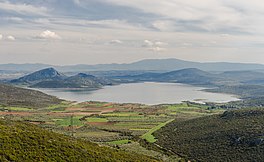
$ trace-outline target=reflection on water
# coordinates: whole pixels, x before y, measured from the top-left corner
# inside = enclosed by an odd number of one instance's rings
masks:
[[[45,93],[56,96],[63,99],[71,100],[80,102],[85,101],[103,101],[107,102],[128,103],[135,103],[150,104],[150,105],[154,104],[175,103],[179,103],[183,101],[208,102],[226,102],[230,101],[239,100],[237,98],[231,95],[227,94],[212,93],[201,91],[204,87],[195,87],[190,85],[174,83],[160,83],[147,82],[143,83],[139,83],[123,84],[115,86],[107,86],[101,89],[92,91],[90,90],[84,90],[50,89],[37,89]]]

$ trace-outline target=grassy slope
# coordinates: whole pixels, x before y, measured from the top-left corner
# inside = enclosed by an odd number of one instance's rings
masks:
[[[112,149],[105,147],[101,147],[96,144],[91,143],[86,141],[75,139],[62,135],[45,130],[38,127],[34,125],[20,122],[17,122],[0,120],[0,142],[1,146],[0,153],[0,161],[156,161],[148,157],[135,154],[125,153],[127,152]]]
[[[247,109],[245,110],[241,110],[226,112],[222,115],[216,115],[199,118],[181,122],[174,121],[170,123],[153,134],[158,138],[157,143],[161,146],[174,152],[190,159],[201,161],[263,161],[264,157],[264,109]]]
[[[62,101],[61,100],[57,98],[43,93],[38,91],[21,88],[9,85],[0,84],[0,105],[7,106],[25,107],[36,108],[47,107],[54,104],[58,104]]]

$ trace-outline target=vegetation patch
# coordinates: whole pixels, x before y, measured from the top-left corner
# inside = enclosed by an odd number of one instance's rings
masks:
[[[167,124],[173,121],[175,119],[172,119],[164,123],[162,123],[160,124],[155,127],[154,127],[148,131],[148,132],[141,136],[142,139],[144,139],[149,142],[152,143],[156,142],[157,140],[153,135],[154,132],[160,129]]]

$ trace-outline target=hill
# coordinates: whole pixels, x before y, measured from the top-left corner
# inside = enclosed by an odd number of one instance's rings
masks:
[[[32,85],[29,87],[42,88],[100,88],[105,85],[112,85],[113,83],[111,80],[102,78],[99,78],[92,75],[88,75],[83,73],[79,73],[79,74],[72,76],[66,78],[62,80],[58,80],[42,81]]]
[[[107,147],[101,147],[96,144],[86,141],[78,139],[73,138],[59,134],[48,131],[31,124],[19,122],[11,121],[0,120],[0,141],[1,145],[0,154],[0,161],[106,161],[104,162],[111,161],[156,161],[146,156],[133,153],[129,153],[122,151],[111,149]]]
[[[264,85],[234,85],[230,86],[228,85],[224,85],[213,89],[206,89],[205,91],[209,92],[220,93],[225,93],[237,95],[244,99],[251,98],[257,98],[264,97]]]
[[[216,115],[199,118],[186,121],[174,121],[165,126],[153,134],[158,139],[157,144],[175,153],[192,160],[201,161],[213,161],[217,162],[224,161],[263,161],[264,157],[264,110],[262,109],[245,109],[233,111],[228,111],[220,115]]]
[[[218,78],[213,74],[194,68],[187,68],[189,69],[184,69],[161,74],[156,78],[157,80],[167,82],[167,81],[172,82],[184,83],[188,84],[203,85],[208,85],[213,84],[213,82]]]
[[[25,76],[21,77],[17,79],[11,80],[10,82],[14,84],[32,84],[43,81],[48,81],[61,80],[66,77],[65,76],[57,71],[53,68],[46,68],[32,73]]]
[[[9,85],[1,84],[0,85],[0,105],[5,106],[11,106],[26,107],[35,108],[46,107],[54,104],[58,104],[62,101],[61,100],[53,96],[48,95],[38,91],[21,88]]]
[[[220,80],[220,76],[219,78],[217,75],[206,72],[199,69],[193,68],[187,68],[189,69],[184,69],[172,71],[164,73],[146,73],[138,75],[130,76],[132,75],[126,76],[114,77],[115,79],[119,79],[124,82],[138,82],[143,81],[162,82],[168,82],[181,83],[197,85],[211,85],[218,80]]]
[[[77,84],[81,87],[100,87],[104,85],[112,85],[112,81],[108,80],[108,79],[96,77],[92,75],[89,75],[84,73],[80,73],[74,76],[69,77],[64,80],[67,82],[72,82]]]

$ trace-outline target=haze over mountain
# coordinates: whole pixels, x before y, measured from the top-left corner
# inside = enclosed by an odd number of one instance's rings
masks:
[[[264,70],[264,64],[254,64],[238,63],[216,62],[205,63],[197,62],[187,61],[176,59],[148,59],[132,63],[126,64],[109,64],[87,65],[83,64],[75,65],[59,66],[40,64],[0,64],[0,70],[4,70],[25,71],[33,71],[42,69],[48,67],[53,67],[63,72],[75,72],[96,71],[103,71],[120,70],[124,70],[155,71],[170,71],[183,69],[188,68],[197,68],[206,71],[234,71],[257,70]]]

